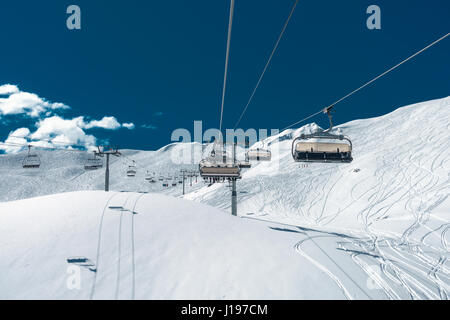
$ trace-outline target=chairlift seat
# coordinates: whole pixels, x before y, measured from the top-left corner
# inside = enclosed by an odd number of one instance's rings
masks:
[[[40,160],[39,156],[36,154],[29,154],[23,159],[22,163],[22,167],[28,169],[39,168],[41,163]]]
[[[240,161],[242,162],[238,162],[240,163],[238,164],[240,168],[244,169],[249,168],[251,168],[251,163],[248,161]]]
[[[307,135],[303,134],[298,138],[294,139],[292,147],[292,155],[295,161],[300,162],[336,163],[348,163],[352,162],[352,144],[349,138],[342,135],[335,135],[325,132],[310,134]],[[342,142],[330,142],[333,140],[346,141],[346,143]],[[315,141],[307,141],[311,139],[315,139]]]
[[[87,160],[84,167],[86,171],[87,170],[95,170],[99,169],[103,167],[103,163],[101,159],[95,158],[91,158]]]
[[[269,150],[257,148],[258,149],[253,150],[249,150],[247,154],[247,158],[250,160],[257,161],[271,161],[271,153]]]
[[[130,177],[135,177],[136,173],[136,171],[133,167],[129,167],[129,169],[127,171],[127,176]]]
[[[230,164],[226,164],[220,163],[222,164],[212,163],[201,163],[199,167],[200,175],[204,178],[239,178],[241,177],[239,165]]]

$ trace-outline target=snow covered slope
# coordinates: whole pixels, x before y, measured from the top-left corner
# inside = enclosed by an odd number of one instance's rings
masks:
[[[157,194],[149,194],[91,191],[62,194],[0,204],[0,242],[2,246],[0,253],[0,299],[214,299],[347,298],[367,298],[362,290],[350,282],[344,287],[345,280],[337,286],[329,276],[307,260],[307,254],[302,252],[316,249],[307,245],[299,251],[300,242],[319,233],[296,228],[232,217],[222,211],[200,204]],[[73,281],[71,265],[66,260],[75,257],[88,259],[96,265],[80,268],[79,289]],[[351,263],[349,256],[338,252],[342,265]],[[362,270],[355,270],[354,276],[365,282],[366,276]],[[323,248],[331,251],[334,244],[323,242]],[[111,209],[121,206],[124,210]]]
[[[350,235],[355,238],[339,242],[337,249],[347,251],[356,263],[369,274],[376,270],[378,282],[388,298],[398,298],[397,285],[407,291],[410,298],[447,298],[450,288],[449,249],[450,231],[450,97],[400,108],[382,117],[354,121],[337,127],[352,139],[354,148],[354,161],[350,164],[310,164],[306,167],[294,162],[290,154],[291,140],[284,140],[279,143],[280,153],[279,162],[261,163],[246,172],[238,183],[239,199],[238,212],[253,217]],[[227,210],[230,206],[229,191],[224,185],[216,185],[187,195],[187,198]],[[281,133],[280,137],[297,135],[310,129],[310,125],[300,129]]]
[[[37,169],[22,169],[22,161],[27,152],[16,154],[0,155],[0,174],[2,178],[2,184],[0,188],[0,201],[10,201],[63,192],[89,190],[104,190],[105,172],[104,168],[93,171],[83,170],[87,159],[93,155],[85,152],[74,152],[61,150],[49,151],[40,149],[36,151],[41,160],[41,167]],[[182,195],[181,184],[175,188],[164,189],[160,182],[152,184],[145,180],[146,171],[155,172],[157,176],[161,174],[165,177],[179,174],[180,169],[198,170],[198,165],[173,164],[172,156],[178,151],[188,150],[192,148],[193,144],[172,144],[155,151],[120,150],[123,156],[119,158],[111,156],[110,173],[110,189],[120,191],[142,191],[163,192],[176,195]],[[135,178],[126,177],[128,166],[132,164],[132,160],[136,160],[137,168],[137,173]]]
[[[326,283],[337,291],[313,290],[292,272],[291,276],[307,291],[288,290],[267,293],[252,289],[241,291],[227,291],[226,297],[309,298],[313,297],[378,298],[447,299],[450,288],[449,244],[450,208],[450,97],[404,107],[382,117],[353,121],[336,127],[352,139],[354,161],[350,164],[311,164],[304,166],[294,162],[290,154],[292,137],[318,127],[314,124],[280,133],[279,140],[269,139],[274,156],[273,161],[268,163],[254,163],[252,168],[245,171],[238,185],[238,213],[243,218],[229,222],[244,226],[233,236],[245,248],[259,252],[255,246],[264,245],[270,247],[265,238],[287,251],[286,255],[302,259],[300,269],[313,273],[320,281],[319,286]],[[84,173],[83,164],[86,155],[70,152],[39,152],[43,163],[42,168],[36,171],[27,171],[20,168],[22,155],[0,155],[0,174],[2,178],[0,189],[0,201],[13,200],[68,191],[102,189],[104,176],[102,171]],[[160,184],[151,185],[144,180],[145,170],[172,175],[181,168],[192,169],[197,165],[176,165],[171,162],[172,150],[183,151],[193,146],[188,144],[173,144],[156,151],[124,151],[125,157],[113,161],[111,173],[111,191],[150,191],[181,197],[181,187],[163,189]],[[188,193],[184,198],[230,212],[230,191],[226,184],[207,186],[199,181],[186,188]],[[45,207],[47,202],[57,204],[62,195],[1,204],[0,213],[6,208],[13,212],[22,206],[36,202]],[[85,193],[76,193],[67,195],[80,211],[98,212],[107,200],[88,200],[97,205],[82,207],[75,198]],[[178,293],[174,288],[169,294],[153,293],[139,297],[219,297],[223,292],[206,295],[200,290],[191,296]],[[179,211],[171,209],[172,201],[167,201],[167,208],[159,207],[157,211],[166,210],[168,219],[175,224],[187,222],[178,219]],[[297,271],[296,263],[283,256],[271,270],[262,269],[271,275],[293,263]],[[126,178],[125,174],[129,159],[135,159],[139,165],[137,178]],[[251,274],[260,272],[261,263],[254,265],[247,262],[240,266]],[[253,224],[240,224],[251,219],[267,220],[286,224],[290,227],[258,221]],[[247,235],[246,229],[261,226],[248,241],[242,240]],[[215,213],[214,217],[224,216],[213,209],[204,209]],[[225,233],[218,236],[219,241],[231,235]],[[202,225],[203,228],[215,228],[216,217],[211,226]],[[145,206],[147,195],[137,204]],[[180,264],[171,260],[167,257],[166,263]],[[93,221],[88,228],[99,227]],[[153,211],[150,205],[141,210]],[[94,192],[96,198],[105,193]],[[173,233],[168,239],[183,233]],[[164,223],[164,229],[172,229]],[[290,240],[276,240],[285,237]],[[148,228],[155,227],[149,222]]]

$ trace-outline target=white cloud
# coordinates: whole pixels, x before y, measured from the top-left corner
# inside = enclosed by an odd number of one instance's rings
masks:
[[[122,126],[130,130],[133,130],[135,127],[134,123],[123,123]]]
[[[55,146],[60,147],[71,144],[72,145],[79,145],[86,146],[95,145],[96,139],[93,135],[89,135],[84,132],[83,128],[86,125],[82,117],[79,117],[71,119],[64,119],[58,116],[53,116],[40,121],[36,124],[37,130],[31,134],[31,138],[37,140],[47,140]]]
[[[136,126],[132,123],[125,123],[121,125],[115,117],[105,117],[100,120],[85,121],[83,116],[70,119],[65,119],[57,115],[40,120],[35,124],[37,128],[32,134],[28,128],[20,128],[10,133],[5,142],[11,145],[0,145],[0,150],[4,150],[7,153],[15,153],[24,149],[29,142],[26,138],[30,139],[35,146],[54,148],[71,148],[74,146],[83,146],[91,150],[96,144],[96,138],[92,135],[86,133],[85,130],[96,128],[100,128],[114,130],[123,127],[131,130]]]
[[[20,91],[17,86],[8,84],[0,86],[0,96],[7,96],[0,99],[0,119],[2,116],[22,114],[32,118],[37,118],[35,125],[36,129],[33,133],[27,128],[20,128],[10,133],[8,137],[5,141],[8,145],[0,144],[0,149],[8,153],[18,152],[25,148],[30,141],[36,146],[55,148],[73,148],[73,146],[83,146],[91,150],[96,144],[96,138],[92,135],[86,133],[85,131],[90,129],[99,128],[107,130],[116,130],[121,128],[125,128],[131,130],[135,128],[134,123],[120,123],[114,116],[105,116],[99,120],[95,120],[87,119],[83,116],[67,119],[55,114],[55,110],[70,108],[62,103],[53,103],[41,98],[36,94]]]
[[[83,127],[86,129],[99,128],[114,130],[120,128],[121,124],[119,123],[115,117],[108,117],[104,116],[101,120],[94,120],[87,123],[84,123]]]
[[[23,114],[34,118],[38,117],[42,114],[53,110],[62,109],[66,109],[70,108],[62,103],[53,103],[46,100],[33,93],[21,91],[17,86],[7,84],[0,86],[0,94],[9,96],[5,98],[0,98],[0,116]]]
[[[0,150],[2,150],[6,152],[7,153],[17,153],[24,149],[27,144],[27,139],[24,139],[30,134],[30,130],[27,128],[20,128],[16,130],[11,132],[10,132],[8,137],[5,141],[4,144],[0,144]]]
[[[5,84],[5,85],[0,86],[0,95],[8,95],[10,94],[19,92],[19,88],[17,86],[9,84]]]
[[[30,133],[30,130],[27,128],[19,128],[9,134],[10,137],[23,138],[27,137]]]

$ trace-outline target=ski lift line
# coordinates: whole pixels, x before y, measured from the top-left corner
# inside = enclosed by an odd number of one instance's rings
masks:
[[[31,145],[32,147],[36,149],[47,150],[56,150],[74,152],[88,152],[85,150],[68,149],[56,148],[45,147],[39,146]],[[12,144],[8,143],[4,143],[0,142],[0,145],[10,146],[19,147],[26,147],[29,145]]]
[[[69,146],[77,147],[81,147],[85,148],[87,146],[81,145],[77,145],[77,144],[60,141],[55,141],[51,139],[34,139],[25,137],[15,136],[8,136],[8,138],[12,138],[25,139],[30,140],[30,142],[41,142],[39,141],[50,142],[56,144],[64,145]]]
[[[221,133],[222,128],[223,118],[224,105],[226,90],[226,88],[228,69],[229,56],[231,39],[232,26],[234,11],[234,6],[235,0],[231,0],[230,10],[229,23],[228,29],[227,44],[226,54],[225,65],[224,79],[223,84],[222,94],[221,107],[220,120],[220,124],[219,128]]]
[[[374,82],[392,71],[396,69],[403,64],[412,59],[423,52],[440,42],[449,36],[450,36],[450,33],[448,33],[428,45],[402,61],[369,81],[364,84],[336,101],[325,108],[323,108],[319,111],[282,129],[281,132],[303,122],[321,113],[325,112],[332,107],[346,99]]]
[[[34,145],[30,143],[26,144],[20,144],[7,142],[0,142],[0,145],[16,147],[27,147],[31,145],[32,147],[36,149],[49,150],[57,150],[73,152],[88,152],[87,150],[69,149],[58,148],[52,147],[46,147]]]
[[[147,171],[149,171],[149,166],[144,167],[146,166],[141,165],[136,161],[130,158],[130,157],[123,154],[122,153],[121,158],[129,159],[128,160],[132,162],[134,161],[134,165],[137,167]],[[119,160],[123,162],[122,163],[128,166],[130,164],[128,163],[127,163],[122,159]],[[150,167],[151,169],[151,166]]]
[[[23,147],[27,147],[30,145],[34,148],[40,149],[55,150],[71,151],[82,152],[87,152],[87,150],[70,149],[66,149],[53,147],[47,147],[35,145],[32,144],[35,142],[40,142],[38,141],[31,141],[24,144],[23,144],[12,142],[0,142],[0,144],[11,146]],[[84,147],[85,149],[85,146],[77,146],[80,147]]]
[[[126,158],[130,161],[132,162],[134,161],[134,166],[137,167],[138,167],[144,170],[149,171],[148,168],[149,167],[145,167],[140,165],[134,160],[130,159],[129,157],[125,156],[122,153],[122,157]],[[117,160],[123,162],[121,163],[127,166],[130,166],[130,163],[125,162],[125,160],[121,159]]]
[[[134,164],[136,167],[140,167],[141,169],[148,170],[148,167],[143,167],[145,166],[140,165],[134,160],[129,157],[122,154],[122,158],[126,158],[127,159],[131,162],[134,162]],[[128,164],[126,163],[122,160],[123,163],[127,165],[129,165],[129,162]]]
[[[234,127],[234,131],[240,123],[250,104],[262,80],[269,65],[278,47],[281,40],[295,10],[298,3],[298,0],[296,0],[285,23],[279,36],[264,68],[251,95],[240,116]]]

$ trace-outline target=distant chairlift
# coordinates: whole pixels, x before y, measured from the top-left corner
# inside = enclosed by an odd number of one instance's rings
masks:
[[[348,163],[352,162],[352,143],[350,139],[343,135],[339,135],[331,134],[330,132],[333,126],[332,122],[331,107],[323,111],[328,115],[330,123],[330,128],[325,131],[311,134],[303,134],[293,140],[292,147],[292,153],[293,159],[297,162],[307,162],[330,163]]]
[[[240,168],[244,169],[251,168],[251,164],[247,159],[244,161],[240,161],[238,164]]]
[[[28,147],[28,152],[27,156],[23,159],[22,164],[23,168],[28,169],[35,169],[40,167],[41,162],[39,157],[36,153],[32,153],[31,150],[32,146],[30,144]]]
[[[271,161],[271,153],[269,150],[260,148],[255,148],[257,149],[249,150],[248,153],[248,159],[251,161]]]
[[[145,178],[145,180],[146,180],[150,182],[151,183],[155,183],[156,181],[154,177],[154,173],[152,176],[148,170]]]
[[[133,159],[133,164],[131,165],[129,165],[127,172],[127,176],[130,177],[135,177],[137,172],[136,169],[135,161]]]
[[[249,160],[249,156],[248,152],[245,152],[245,160],[243,161],[239,161],[239,167],[243,169],[251,168],[251,162]],[[250,140],[246,139],[245,144],[245,149],[247,150],[249,145],[249,141]]]
[[[85,163],[84,167],[87,171],[100,169],[103,167],[103,163],[102,159],[98,158],[94,152],[94,156],[92,158],[88,158]]]
[[[267,149],[264,148],[264,142],[262,142],[262,148],[258,148],[249,150],[246,154],[246,159],[248,159],[250,161],[271,161],[271,152]]]
[[[230,162],[227,160],[226,151],[213,149],[213,150],[209,156],[201,161],[199,165],[199,169],[200,175],[205,181],[210,183],[221,182],[229,181],[241,178],[241,169],[238,163]]]

